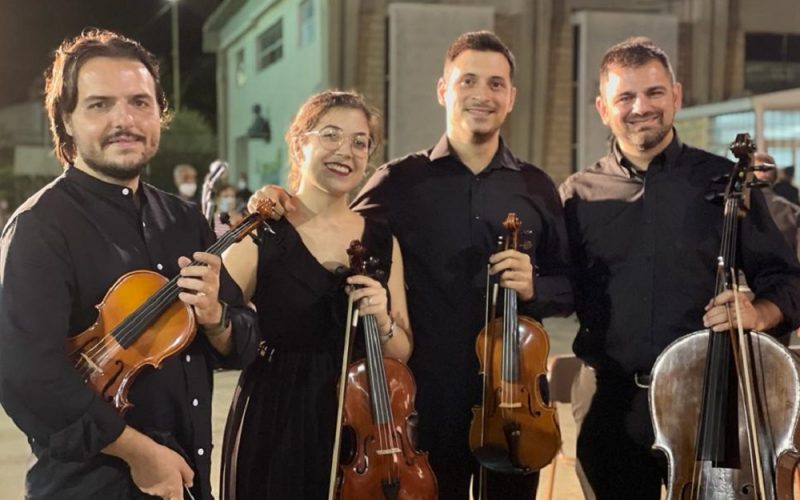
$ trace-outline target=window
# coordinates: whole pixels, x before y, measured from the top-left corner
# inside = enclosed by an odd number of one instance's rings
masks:
[[[260,72],[281,59],[283,54],[283,41],[282,18],[266,29],[262,34],[258,36],[257,43],[257,67]]]
[[[738,133],[745,132],[749,133],[753,141],[756,141],[755,132],[755,113],[752,111],[746,111],[713,116],[710,121],[709,142],[707,149],[712,152],[732,159],[733,157],[729,150],[730,145],[736,137]]]
[[[246,71],[245,66],[245,59],[244,48],[240,48],[236,53],[235,66],[235,74],[236,84],[240,87],[244,85],[247,79]]]
[[[298,17],[299,21],[299,46],[304,47],[309,45],[314,42],[315,38],[314,7],[314,0],[302,0],[299,6],[299,13]]]
[[[800,86],[800,35],[794,34],[759,33],[745,33],[745,87],[753,93],[765,93]]]

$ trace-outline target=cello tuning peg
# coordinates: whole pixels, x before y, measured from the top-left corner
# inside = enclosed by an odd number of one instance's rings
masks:
[[[747,183],[748,187],[753,188],[761,188],[768,187],[769,183],[765,181],[759,180],[754,180]]]
[[[711,202],[718,201],[724,199],[724,193],[718,192],[709,192],[704,195],[705,200]]]

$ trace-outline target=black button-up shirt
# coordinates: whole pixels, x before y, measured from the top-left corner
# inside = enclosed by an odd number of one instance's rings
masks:
[[[718,177],[731,172],[732,163],[728,160],[681,143],[676,136],[667,149],[653,160],[645,172],[637,172],[622,156],[615,144],[609,154],[593,165],[567,179],[560,189],[564,204],[575,275],[576,306],[581,325],[573,347],[576,354],[598,369],[619,375],[650,370],[657,356],[673,341],[681,336],[703,328],[704,307],[715,294],[716,264],[721,245],[723,206],[706,200],[707,193],[723,192],[726,180]],[[800,266],[773,222],[760,192],[752,189],[750,212],[740,222],[737,254],[738,262],[757,298],[767,299],[779,307],[785,321],[773,333],[780,334],[800,325]]]
[[[26,202],[7,225],[0,241],[0,399],[7,413],[27,435],[35,458],[28,472],[26,486],[28,498],[128,498],[136,495],[126,463],[99,451],[117,438],[127,424],[182,452],[195,470],[194,498],[210,499],[211,414],[212,368],[223,362],[233,364],[255,355],[256,343],[255,314],[239,307],[241,296],[229,276],[223,271],[221,296],[230,302],[234,326],[235,354],[223,360],[201,334],[182,353],[167,360],[159,371],[145,367],[132,386],[128,397],[135,406],[122,417],[90,390],[65,356],[65,339],[86,329],[98,319],[96,307],[114,282],[129,270],[148,269],[170,278],[179,273],[178,258],[209,247],[215,237],[196,208],[141,182],[138,191],[102,182],[71,166],[65,173]]]
[[[568,249],[561,205],[553,182],[543,171],[516,158],[502,142],[490,164],[476,175],[450,151],[447,139],[445,135],[433,149],[407,156],[379,168],[353,203],[354,208],[371,216],[387,219],[403,253],[409,312],[414,338],[414,350],[409,363],[418,384],[417,407],[424,425],[454,418],[468,421],[470,409],[480,395],[475,339],[485,322],[485,293],[488,258],[496,249],[497,236],[505,233],[502,224],[509,212],[515,212],[522,221],[522,231],[533,231],[527,238],[533,243],[520,249],[529,254],[535,267],[535,299],[526,303],[520,302],[520,312],[537,318],[558,314],[568,314],[573,307],[567,265]]]

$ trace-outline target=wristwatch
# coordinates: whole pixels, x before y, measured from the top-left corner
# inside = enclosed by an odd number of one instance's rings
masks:
[[[228,304],[222,300],[218,300],[222,307],[222,311],[219,323],[212,325],[198,325],[198,329],[204,333],[208,337],[215,337],[221,335],[228,327],[230,323],[230,318],[228,312]]]

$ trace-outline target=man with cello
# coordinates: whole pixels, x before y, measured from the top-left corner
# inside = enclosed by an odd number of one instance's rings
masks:
[[[155,58],[137,42],[108,31],[91,30],[63,43],[57,50],[46,82],[45,97],[57,157],[66,168],[63,174],[24,203],[5,227],[0,242],[0,400],[7,413],[26,434],[34,455],[26,478],[26,498],[132,499],[153,495],[167,499],[210,499],[211,407],[212,367],[255,357],[257,337],[254,314],[242,305],[235,286],[221,267],[220,258],[202,251],[214,242],[213,233],[194,207],[141,181],[140,173],[156,153],[167,109]],[[191,308],[198,333],[179,355],[166,359],[158,369],[145,368],[135,380],[127,396],[134,406],[122,417],[110,403],[92,391],[67,359],[64,341],[95,323],[105,294],[122,275],[137,269],[149,269],[170,278],[177,275],[178,299]]]
[[[573,349],[594,371],[598,387],[580,431],[577,446],[578,459],[598,499],[659,499],[667,471],[664,455],[652,449],[654,434],[647,402],[651,369],[658,355],[673,341],[698,329],[729,330],[727,307],[733,308],[734,294],[728,290],[715,296],[715,275],[723,215],[720,205],[708,201],[708,194],[723,190],[726,182],[718,173],[731,171],[732,162],[680,142],[672,122],[681,105],[681,85],[676,81],[666,54],[648,39],[632,37],[608,49],[601,63],[596,108],[613,135],[609,154],[565,181],[561,189],[574,268],[576,308],[581,324]],[[761,192],[751,191],[750,211],[739,223],[738,260],[755,295],[753,299],[737,293],[742,327],[781,335],[800,325],[800,266],[771,219]]]

